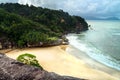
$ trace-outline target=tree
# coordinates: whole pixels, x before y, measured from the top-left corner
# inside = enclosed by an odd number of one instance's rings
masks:
[[[46,42],[46,41],[48,37],[48,35],[46,35],[46,34],[35,31],[29,31],[29,32],[21,36],[23,37],[21,37],[22,39],[23,40],[28,43],[31,44],[35,44],[41,42]]]
[[[31,65],[38,67],[42,70],[44,69],[39,65],[37,58],[36,60],[36,56],[35,56],[31,54],[25,53],[26,54],[19,55],[17,58],[17,60],[26,64]]]
[[[53,37],[60,38],[64,35],[63,34],[74,32],[78,31],[77,32],[79,33],[80,31],[84,31],[88,29],[88,25],[86,21],[82,18],[78,16],[72,16],[62,10],[55,10],[44,8],[32,6],[25,5],[21,5],[17,3],[7,3],[5,4],[0,4],[0,36],[5,36],[7,40],[7,41],[12,43],[13,47],[20,47],[20,48],[25,46],[26,48],[27,44],[28,43],[29,43],[33,45],[39,44],[41,42],[45,43],[48,45],[49,45],[48,41],[53,41],[49,38]]]

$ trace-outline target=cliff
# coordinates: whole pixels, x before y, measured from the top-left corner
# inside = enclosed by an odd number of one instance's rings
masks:
[[[5,55],[0,53],[0,80],[84,80],[86,79],[82,79],[66,76],[61,76],[51,72],[48,72],[44,70],[42,70],[39,68],[28,65],[26,65],[10,58]]]

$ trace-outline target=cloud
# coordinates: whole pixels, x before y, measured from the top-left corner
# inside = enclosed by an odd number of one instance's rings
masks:
[[[120,17],[119,15],[120,11],[119,7],[120,3],[120,0],[79,0],[73,1],[72,5],[70,1],[71,0],[68,0],[67,4],[71,4],[68,6],[65,5],[63,9],[64,9],[72,14],[80,15],[85,16],[92,16],[107,17]]]
[[[0,0],[0,3],[4,3],[8,2],[17,3],[19,1],[17,0]]]
[[[42,0],[18,0],[18,3],[22,4],[26,5],[25,4],[37,6],[41,6],[42,2]]]
[[[16,2],[18,1],[18,3],[23,4],[27,4],[36,6],[40,6],[49,8],[54,9],[62,9],[67,12],[68,12],[73,15],[77,15],[85,17],[88,16],[92,16],[107,17],[120,17],[120,13],[119,15],[120,11],[119,7],[120,3],[120,0],[4,0],[0,0],[0,2]]]

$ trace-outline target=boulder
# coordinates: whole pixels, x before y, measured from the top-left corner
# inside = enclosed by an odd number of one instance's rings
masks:
[[[61,76],[52,72],[48,72],[44,70],[41,70],[40,68],[29,65],[24,64],[8,57],[4,54],[1,54],[0,52],[0,80],[86,80],[84,79],[77,78],[66,76]]]

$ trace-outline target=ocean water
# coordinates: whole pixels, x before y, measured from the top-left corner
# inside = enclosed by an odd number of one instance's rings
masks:
[[[88,56],[105,65],[115,69],[118,70],[120,70],[120,21],[118,20],[107,20],[109,21],[105,20],[89,20],[87,21],[90,26],[91,24],[91,26],[90,30],[86,31],[87,32],[83,32],[80,34],[71,34],[67,35],[68,40],[69,38],[70,45],[71,45],[80,50],[86,53]]]

